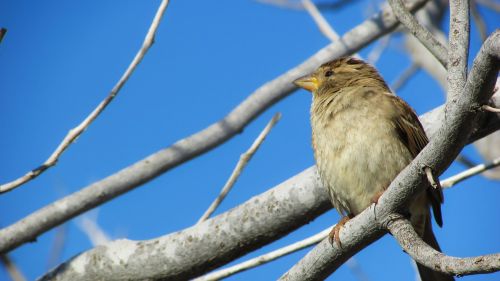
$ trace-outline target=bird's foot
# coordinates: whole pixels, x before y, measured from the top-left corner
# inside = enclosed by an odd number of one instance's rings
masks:
[[[377,203],[378,205],[378,201],[384,192],[385,191],[380,191],[378,192],[372,197],[371,202],[372,203],[376,205]]]
[[[371,203],[375,205],[374,208],[374,212],[375,220],[377,216],[376,212],[376,209],[375,208],[378,203],[378,202],[384,191],[383,190],[378,192],[372,197],[371,202]]]
[[[341,248],[340,235],[339,237],[340,230],[344,225],[346,223],[351,219],[349,216],[345,216],[334,226],[329,234],[329,241],[332,246],[333,246],[333,242],[335,241],[335,242],[339,248]]]

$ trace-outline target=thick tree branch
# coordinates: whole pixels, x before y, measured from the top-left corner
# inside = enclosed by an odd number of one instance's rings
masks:
[[[311,220],[331,208],[326,192],[321,187],[314,168],[310,168],[272,189],[249,200],[236,208],[207,220],[190,228],[155,239],[143,241],[120,240],[92,249],[73,258],[45,276],[42,280],[156,280],[185,280],[198,276],[277,239]]]
[[[423,241],[414,230],[410,222],[399,215],[395,215],[387,225],[389,231],[399,243],[406,253],[408,253],[416,262],[434,270],[442,272],[451,275],[457,275],[459,276],[475,274],[495,272],[500,270],[500,254],[493,254],[480,256],[476,257],[460,258],[448,256],[442,253],[437,251]]]
[[[35,240],[37,236],[58,225],[82,213],[108,201],[149,181],[169,170],[223,143],[230,138],[241,132],[247,124],[268,108],[291,93],[297,87],[291,82],[301,76],[311,72],[321,64],[333,58],[343,56],[354,53],[378,38],[394,30],[398,23],[389,8],[384,10],[347,32],[340,40],[325,47],[301,64],[282,75],[260,87],[224,118],[203,130],[177,142],[169,147],[155,153],[116,173],[90,185],[37,211],[13,225],[0,230],[0,253],[8,252],[24,243]],[[425,4],[426,0],[412,1],[411,11],[415,10]]]
[[[142,60],[147,52],[154,42],[154,36],[170,0],[163,0],[158,9],[141,47],[128,67],[120,79],[105,99],[75,128],[71,129],[56,149],[44,163],[37,168],[27,173],[23,176],[15,180],[0,186],[0,193],[10,191],[23,184],[37,177],[46,170],[55,165],[62,154],[91,124],[105,109],[114,99]]]
[[[284,275],[280,280],[318,280],[324,278],[333,272],[350,257],[367,245],[373,242],[384,234],[383,226],[391,214],[402,210],[416,193],[424,189],[428,185],[423,171],[423,167],[431,167],[434,172],[440,174],[450,165],[473,131],[476,122],[481,114],[480,107],[493,93],[493,88],[500,65],[500,31],[496,31],[486,40],[477,56],[464,89],[455,99],[449,99],[445,106],[445,113],[438,123],[439,130],[432,136],[429,143],[414,160],[414,161],[401,172],[379,199],[378,204],[373,205],[349,221],[340,232],[340,238],[343,248],[333,247],[325,240],[320,243]]]
[[[439,41],[426,29],[421,25],[420,25],[416,19],[405,7],[402,0],[388,0],[395,14],[401,23],[407,27],[411,33],[420,40],[420,41],[443,66],[446,67],[448,60],[448,52],[446,47]]]

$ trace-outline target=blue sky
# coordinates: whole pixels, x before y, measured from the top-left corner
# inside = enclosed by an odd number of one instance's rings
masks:
[[[172,1],[159,28],[154,46],[112,104],[70,148],[61,158],[57,165],[35,180],[10,193],[0,195],[0,226],[7,226],[57,199],[76,191],[125,167],[220,119],[258,87],[305,60],[328,43],[306,12],[278,8],[253,1],[185,1]],[[78,124],[108,93],[130,62],[141,44],[160,1],[1,1],[0,24],[9,30],[0,47],[0,108],[1,152],[0,182],[9,181],[40,165],[52,152],[69,130]],[[233,189],[216,213],[224,212],[314,164],[310,144],[309,108],[311,95],[301,89],[271,108],[254,121],[240,134],[221,146],[102,206],[90,216],[98,215],[98,223],[112,238],[149,239],[188,227],[195,223],[216,196],[230,174],[241,153],[246,150],[274,113],[280,112],[284,115],[245,170]],[[444,228],[435,230],[443,250],[450,255],[465,256],[500,252],[499,183],[477,176],[444,193],[446,198],[443,208]],[[414,276],[409,260],[392,238],[387,236],[356,255],[356,259],[371,280],[400,280]],[[41,275],[51,266],[48,262],[56,231],[52,230],[40,236],[37,242],[21,246],[10,254],[30,281]],[[421,114],[444,102],[443,92],[425,72],[420,72],[398,93]],[[359,0],[340,10],[326,12],[325,16],[340,35],[361,22],[377,9],[375,1]],[[405,55],[401,37],[395,35],[376,66],[390,84],[410,63]],[[234,276],[228,280],[270,280],[278,278],[308,251],[304,250],[280,260]],[[336,211],[330,211],[310,224],[274,243],[241,259],[246,259],[312,235],[338,221]],[[78,217],[65,224],[66,240],[60,262],[92,247],[88,238],[77,226]],[[499,26],[499,17],[491,11],[481,8],[490,32]],[[356,280],[346,265],[329,277],[338,280]],[[473,25],[471,39],[471,55],[477,52],[480,42]],[[450,176],[464,169],[455,163],[441,178]],[[494,280],[497,275],[465,277],[461,280]],[[482,161],[473,149],[466,148],[465,154],[478,163]],[[0,270],[0,280],[8,279],[3,266]],[[366,56],[372,46],[360,52]]]

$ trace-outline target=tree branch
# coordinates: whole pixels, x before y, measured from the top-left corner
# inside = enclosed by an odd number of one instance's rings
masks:
[[[470,28],[469,15],[469,0],[450,0],[450,14],[449,37],[447,83],[448,97],[454,99],[461,93],[467,79],[467,66],[468,60]]]
[[[322,15],[320,12],[311,0],[302,0],[302,3],[307,12],[310,14],[316,24],[323,35],[328,38],[331,42],[336,42],[339,38],[339,36],[333,29]]]
[[[0,255],[0,261],[1,261],[12,280],[13,281],[23,281],[27,280],[22,273],[8,255]]]
[[[0,43],[1,43],[4,37],[7,32],[7,29],[2,27],[1,29],[0,27]]]
[[[465,180],[476,175],[499,166],[500,164],[500,157],[497,157],[497,158],[490,162],[491,163],[477,165],[460,173],[441,181],[441,187],[444,188],[449,188],[459,183],[460,182]]]
[[[474,21],[480,37],[481,41],[484,41],[487,37],[487,28],[482,16],[479,11],[477,7],[477,2],[473,0],[470,4],[470,11]]]
[[[198,221],[199,224],[204,221],[210,217],[210,216],[220,204],[224,199],[231,189],[239,177],[242,171],[253,156],[273,127],[279,121],[281,117],[281,113],[276,113],[259,135],[248,150],[241,155],[239,160],[236,166],[221,191],[219,195],[212,203],[202,216]]]
[[[195,279],[192,281],[212,281],[219,280],[254,267],[264,264],[302,249],[318,243],[326,238],[331,230],[331,227],[328,228],[312,236],[279,249],[262,255],[251,259],[233,266],[216,271]]]
[[[321,187],[314,168],[309,168],[298,175],[231,210],[188,228],[156,239],[142,241],[118,240],[102,246],[96,247],[67,261],[42,278],[42,280],[145,280],[187,280],[205,273],[281,237],[308,222],[331,208],[326,191]]]
[[[153,154],[118,172],[90,185],[35,212],[10,226],[0,230],[0,253],[7,252],[27,242],[35,240],[37,236],[58,225],[82,213],[106,202],[147,182],[167,171],[223,143],[230,138],[241,132],[244,127],[266,109],[291,93],[297,87],[291,82],[306,74],[311,72],[321,64],[335,57],[343,56],[354,53],[378,38],[394,30],[398,23],[389,8],[384,10],[347,32],[340,40],[325,47],[301,64],[282,75],[260,87],[224,118],[203,130],[177,142],[169,147]],[[415,10],[425,4],[426,0],[417,0],[412,2],[411,10]]]
[[[415,18],[405,7],[402,0],[388,0],[396,16],[403,25],[408,28],[411,33],[420,40],[420,41],[442,65],[446,68],[448,60],[448,52],[446,47],[439,41],[426,29],[421,25],[418,22]]]
[[[403,71],[392,84],[391,87],[394,92],[396,92],[404,86],[409,80],[415,74],[420,70],[420,66],[415,63],[413,63]]]
[[[415,231],[410,222],[399,215],[395,215],[393,219],[387,224],[387,228],[404,250],[407,253],[418,263],[431,269],[451,275],[461,276],[475,274],[496,272],[500,270],[500,254],[493,254],[480,256],[476,257],[460,258],[448,256],[442,253],[437,251],[425,243],[418,235]]]
[[[62,154],[90,125],[104,110],[112,101],[117,95],[144,57],[147,52],[154,42],[154,37],[163,15],[168,5],[169,0],[163,0],[158,9],[141,47],[125,72],[106,98],[75,128],[71,129],[62,141],[57,148],[43,164],[19,178],[6,184],[0,185],[0,193],[8,192],[37,177],[46,170],[55,165]]]

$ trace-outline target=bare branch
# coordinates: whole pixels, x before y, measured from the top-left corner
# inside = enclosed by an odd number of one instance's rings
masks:
[[[279,0],[255,0],[258,2],[265,4],[271,5],[282,8],[296,10],[303,10],[304,6],[299,2],[301,1]],[[334,10],[342,8],[348,4],[351,4],[357,0],[338,0],[336,1],[329,1],[326,3],[318,3],[317,7],[321,10],[326,10],[326,9],[330,10]]]
[[[441,181],[441,184],[442,188],[448,188],[453,186],[464,180],[493,168],[500,166],[500,157],[498,157],[491,162],[486,164],[482,164],[478,165],[460,173]]]
[[[29,172],[23,176],[11,182],[1,185],[0,186],[0,193],[10,191],[23,184],[35,178],[49,168],[55,165],[62,154],[90,125],[104,110],[112,101],[116,97],[123,86],[127,81],[142,60],[149,49],[153,45],[155,33],[161,21],[163,15],[168,5],[169,0],[163,0],[158,9],[141,47],[125,72],[106,98],[76,127],[70,130],[66,136],[62,141],[57,148],[43,164],[37,168]]]
[[[382,54],[387,48],[391,40],[391,34],[390,34],[381,38],[367,56],[367,62],[373,65],[375,65],[377,61],[378,61]]]
[[[423,45],[431,52],[442,65],[446,67],[448,61],[447,48],[439,41],[426,29],[421,25],[418,22],[412,14],[406,9],[402,0],[388,0],[395,14],[400,21],[400,22],[404,24],[414,36],[418,38]]]
[[[35,212],[17,223],[0,230],[0,253],[9,251],[24,243],[34,240],[37,236],[58,225],[84,212],[102,204],[153,179],[172,168],[177,166],[221,144],[238,133],[251,121],[266,109],[291,93],[296,87],[291,81],[311,72],[321,64],[336,57],[344,56],[355,52],[396,28],[397,21],[389,9],[384,10],[362,23],[343,35],[342,39],[325,47],[301,64],[273,80],[266,83],[259,88],[224,118],[203,130],[177,142],[171,146],[155,153],[118,172],[90,185]],[[412,10],[422,7],[426,0],[417,0],[412,2]]]
[[[93,246],[103,245],[111,241],[108,234],[98,225],[97,220],[97,216],[91,217],[86,214],[77,222],[78,227],[84,232],[87,237],[91,242]]]
[[[321,13],[315,5],[311,0],[302,0],[302,3],[305,9],[311,16],[318,27],[321,33],[326,37],[332,42],[336,42],[340,40],[342,40],[341,39],[337,33],[322,15]],[[352,54],[354,57],[361,58],[356,52],[355,54]]]
[[[459,276],[483,273],[495,272],[500,270],[500,254],[494,254],[475,257],[464,258],[460,258],[448,256],[435,250],[424,242],[415,231],[410,222],[399,215],[395,215],[387,225],[388,229],[404,250],[407,253],[417,262],[433,270],[439,271],[446,274]]]
[[[352,257],[346,261],[346,264],[356,278],[360,281],[370,281],[370,279],[361,266],[354,257]]]
[[[473,19],[476,25],[481,41],[484,41],[487,37],[487,30],[486,25],[483,19],[483,18],[478,10],[476,1],[472,1],[470,4],[470,11]]]
[[[450,16],[448,57],[447,70],[447,82],[448,98],[454,99],[461,93],[467,79],[467,68],[469,48],[470,25],[469,20],[469,0],[450,0]]]
[[[332,228],[330,227],[310,237],[274,251],[265,254],[249,260],[230,267],[213,272],[201,277],[195,279],[192,281],[206,281],[219,280],[235,274],[249,269],[269,262],[315,244],[325,239],[328,235]]]
[[[332,42],[338,41],[339,40],[339,36],[333,29],[322,15],[320,12],[311,0],[302,0],[302,3],[307,12],[309,13],[317,25],[320,31]]]
[[[446,69],[416,37],[406,32],[405,37],[404,45],[412,60],[416,64],[433,77],[439,84],[445,93],[447,88],[446,73]],[[440,28],[442,19],[444,16],[445,12],[448,8],[448,3],[443,3],[443,1],[430,1],[421,9],[414,14],[420,24],[424,26],[424,28],[430,31],[436,39],[440,41],[443,45],[447,44],[447,38]]]
[[[495,108],[491,106],[487,105],[483,105],[482,108],[484,110],[489,111],[495,113],[500,113],[500,109],[499,108]]]
[[[57,267],[54,271],[45,276],[42,280],[147,280],[161,279],[166,280],[187,280],[205,273],[281,237],[313,219],[331,208],[326,192],[320,185],[315,168],[309,168],[304,172],[228,211],[186,229],[154,239],[141,241],[119,240],[100,246],[80,254]],[[79,271],[83,266],[86,271]]]
[[[4,265],[6,270],[13,281],[25,281],[26,279],[22,273],[17,267],[13,261],[12,261],[8,255],[4,254],[5,255],[0,255],[0,260],[3,264]]]
[[[0,27],[0,43],[1,43],[4,37],[7,32],[7,29],[2,27],[1,29]]]
[[[412,63],[411,65],[404,70],[396,80],[392,83],[391,87],[394,92],[396,92],[402,88],[409,80],[412,77],[417,73],[420,68],[416,63]]]
[[[47,270],[54,268],[57,265],[61,262],[61,256],[62,256],[65,244],[67,232],[67,224],[62,224],[62,225],[58,227],[55,229],[55,233],[51,247],[50,252],[49,258],[47,260],[47,267],[46,265]]]
[[[477,165],[472,161],[472,160],[462,153],[458,155],[456,159],[457,162],[467,167],[467,168],[471,168]]]
[[[302,4],[298,1],[280,0],[255,0],[258,2],[264,4],[275,6],[281,8],[297,10],[301,10],[304,8]]]
[[[281,113],[276,113],[259,135],[255,140],[249,149],[241,155],[239,160],[237,164],[229,178],[222,189],[219,195],[212,203],[206,211],[198,221],[198,224],[206,220],[211,215],[224,199],[231,189],[239,177],[239,176],[247,164],[251,159],[273,127],[279,121],[281,117]]]

